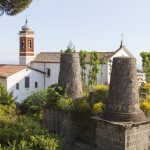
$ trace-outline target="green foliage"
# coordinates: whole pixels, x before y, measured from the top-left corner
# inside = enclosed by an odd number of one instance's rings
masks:
[[[150,84],[145,84],[140,86],[140,91],[147,94],[150,94]]]
[[[89,129],[90,125],[90,119],[93,115],[92,110],[89,103],[88,102],[87,97],[83,97],[74,101],[73,102],[72,107],[70,111],[72,119],[76,125],[77,128],[78,126],[78,130],[83,133],[84,132],[85,132]]]
[[[8,149],[17,150],[60,150],[60,145],[59,141],[56,137],[52,136],[41,135],[37,135],[35,136],[30,136],[30,138],[29,142],[25,140],[21,140],[18,144],[15,140],[12,144],[10,142],[9,146],[7,146],[1,149],[3,150],[7,149],[8,150]]]
[[[143,111],[145,114],[145,115],[150,116],[150,84],[145,84],[141,86],[140,89],[140,106]]]
[[[13,99],[11,94],[8,94],[5,88],[0,84],[0,145],[1,143],[0,148],[2,150],[9,150],[7,149],[14,150],[33,150],[31,149],[40,150],[56,150],[60,149],[60,143],[58,138],[51,135],[44,129],[39,121],[39,118],[38,118],[33,115],[41,115],[42,113],[42,105],[44,105],[46,101],[45,92],[39,92],[35,93],[30,96],[19,106],[21,114],[25,114],[25,116],[21,115],[18,113],[18,109],[16,107],[16,103],[14,103],[14,99]]]
[[[46,103],[46,92],[44,91],[39,91],[41,92],[37,92],[32,94],[25,100],[20,104],[18,104],[19,110],[20,108],[20,112],[22,115],[26,115],[33,116],[38,119],[42,119],[41,116],[42,118],[41,114],[42,116],[42,105],[43,107]]]
[[[4,14],[5,13],[8,15],[15,15],[23,11],[31,4],[32,0],[18,0],[20,1],[16,0],[0,0],[0,16]]]
[[[102,112],[103,108],[104,107],[102,102],[98,102],[94,104],[93,105],[93,110],[92,110],[94,114],[98,114]]]
[[[94,85],[93,91],[94,95],[93,93],[93,101],[96,102],[102,101],[102,102],[108,99],[108,95],[109,87],[108,85],[99,84],[95,86]]]
[[[149,83],[150,83],[150,52],[142,52],[143,53],[140,53],[141,58],[142,56],[142,64],[143,70],[146,76],[146,82]]]
[[[150,101],[144,100],[146,101],[142,101],[140,105],[140,106],[144,113],[148,116],[150,116]]]
[[[80,54],[80,59],[81,73],[82,81],[83,81],[85,85],[86,83],[86,60],[87,52],[83,50],[81,50],[79,56]]]
[[[15,100],[13,97],[13,93],[11,92],[12,93],[8,93],[4,86],[3,86],[1,82],[0,83],[0,104],[5,105],[10,105],[14,104]]]
[[[29,140],[29,136],[34,135],[40,134],[44,134],[44,132],[45,131],[41,130],[41,125],[36,121],[29,117],[21,116],[22,117],[18,117],[18,118],[15,122],[5,126],[2,128],[0,128],[0,143],[4,145],[7,145],[8,141],[11,143],[13,143],[13,141],[17,141],[17,142],[23,139]]]
[[[89,86],[85,83],[82,81],[82,86],[83,94],[84,96],[88,96],[89,94]]]
[[[57,105],[59,106],[57,107],[64,111],[69,111],[72,107],[72,99],[64,97],[61,97],[58,101]]]
[[[148,96],[149,98],[150,92],[150,84],[143,84],[142,86],[141,84],[139,91],[140,98],[141,102],[142,100],[146,100],[147,98]]]
[[[89,78],[88,84],[90,88],[91,87],[92,88],[95,84],[96,86],[97,81],[97,77],[99,69],[98,64],[99,66],[99,57],[98,52],[94,51],[92,53],[91,51],[90,63]]]
[[[54,106],[58,104],[58,100],[65,94],[65,90],[57,84],[54,84],[52,85],[47,88],[46,95],[47,101],[47,105],[52,106]]]
[[[4,128],[0,128],[0,141],[1,145],[5,148],[10,148],[14,147],[15,149],[16,150],[22,150],[22,148],[25,150],[25,148],[27,149],[47,150],[48,146],[51,150],[56,149],[59,147],[59,143],[57,138],[50,136],[46,130],[42,129],[42,127],[40,123],[32,118],[31,117],[21,116],[13,123],[3,127]],[[8,144],[9,142],[9,146]]]
[[[10,105],[12,106],[5,105],[5,106],[0,104],[0,121],[1,127],[6,125],[10,125],[8,124],[15,122],[17,118],[16,114],[17,114],[16,106],[14,105]]]

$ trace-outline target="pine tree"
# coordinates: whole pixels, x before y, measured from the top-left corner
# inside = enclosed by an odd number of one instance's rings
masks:
[[[23,11],[31,4],[32,0],[18,0],[20,1],[16,0],[0,0],[0,16],[4,14],[5,13],[8,15],[12,16],[17,14]]]

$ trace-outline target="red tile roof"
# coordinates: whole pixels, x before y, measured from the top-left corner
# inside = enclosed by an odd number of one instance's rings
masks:
[[[18,65],[14,65],[0,64],[0,78],[6,78],[22,70],[26,68],[28,66]]]

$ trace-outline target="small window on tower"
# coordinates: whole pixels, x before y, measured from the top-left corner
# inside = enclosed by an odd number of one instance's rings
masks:
[[[22,40],[22,48],[25,48],[25,42],[26,41]]]
[[[29,40],[28,42],[28,46],[30,49],[32,45],[31,44],[31,40]]]

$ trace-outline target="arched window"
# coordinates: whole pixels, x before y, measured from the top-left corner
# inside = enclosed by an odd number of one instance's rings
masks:
[[[28,47],[31,48],[32,47],[31,42],[31,40],[29,40],[28,43]]]
[[[21,47],[24,48],[25,48],[25,42],[26,41],[22,40]]]

